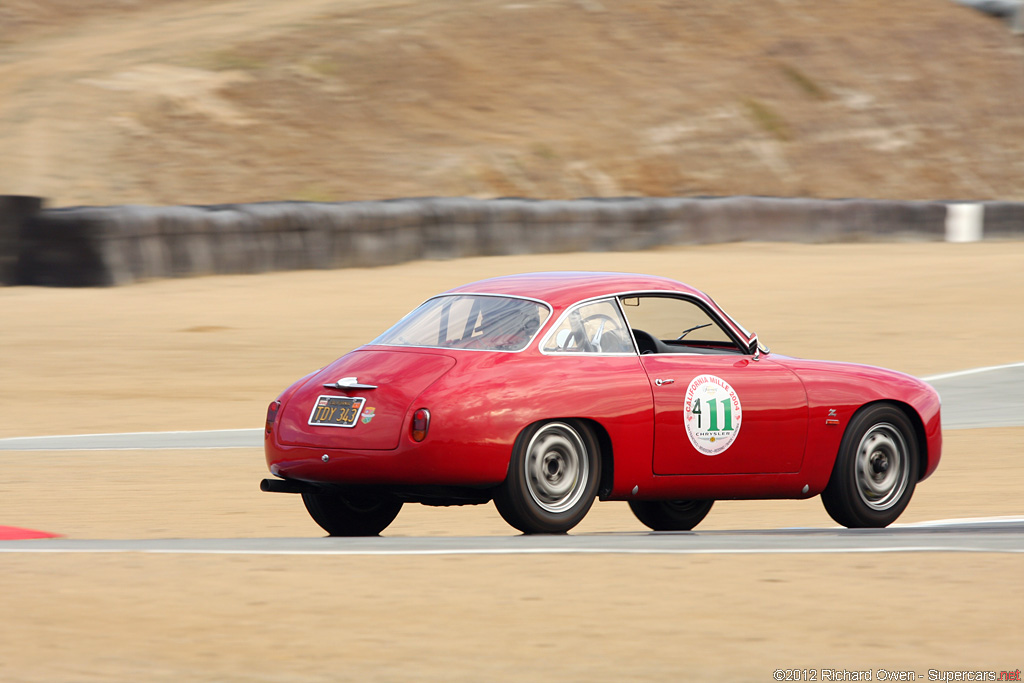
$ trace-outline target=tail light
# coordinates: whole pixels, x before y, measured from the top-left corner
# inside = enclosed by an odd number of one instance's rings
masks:
[[[426,408],[421,408],[416,410],[413,416],[411,427],[411,436],[415,442],[421,442],[426,438],[430,422],[430,413]]]
[[[276,416],[281,405],[281,401],[276,400],[268,406],[266,418],[266,423],[265,428],[266,434],[270,434],[276,420]]]

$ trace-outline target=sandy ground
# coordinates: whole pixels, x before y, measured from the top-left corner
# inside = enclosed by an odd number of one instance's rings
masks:
[[[883,556],[577,557],[429,558],[297,558],[105,556],[4,557],[4,582],[24,594],[6,600],[0,673],[6,681],[249,681],[724,680],[771,681],[776,668],[913,669],[925,676],[928,669],[1012,670],[1021,667],[1020,558],[1001,555],[919,555]]]
[[[991,554],[672,557],[439,557],[431,558],[84,555],[0,555],[0,681],[106,681],[567,680],[771,680],[775,668],[901,669],[1012,670],[1021,667],[1024,558]],[[678,248],[631,254],[567,254],[412,263],[390,268],[168,280],[104,290],[0,289],[1,436],[115,431],[254,427],[262,423],[265,406],[287,383],[375,335],[429,294],[459,283],[499,273],[562,268],[602,268],[667,274],[701,287],[778,352],[886,365],[921,375],[1022,360],[1024,244],[896,244],[827,246],[745,244]],[[256,482],[266,474],[261,451],[0,452],[0,524],[50,530],[77,538],[267,537],[320,535],[295,497],[259,493]],[[939,472],[920,486],[902,521],[1022,514],[1021,429],[949,431]],[[817,499],[806,501],[718,502],[701,529],[738,529],[832,525]],[[387,535],[502,535],[512,533],[490,505],[447,509],[406,506]],[[575,534],[642,530],[623,503],[598,503]]]

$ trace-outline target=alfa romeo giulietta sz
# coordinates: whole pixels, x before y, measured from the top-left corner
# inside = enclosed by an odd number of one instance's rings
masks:
[[[262,481],[263,491],[299,493],[310,515],[329,535],[376,535],[392,522],[405,502],[444,505],[494,503],[505,521],[525,533],[564,533],[580,522],[596,499],[626,501],[638,519],[653,530],[690,530],[705,517],[716,499],[801,499],[819,495],[832,519],[846,527],[883,527],[894,521],[908,504],[917,483],[935,471],[941,453],[940,400],[931,386],[906,374],[863,365],[799,359],[773,353],[701,291],[664,277],[617,273],[555,272],[498,277],[461,286],[427,300],[379,337],[293,384],[268,406],[264,452],[272,477]]]

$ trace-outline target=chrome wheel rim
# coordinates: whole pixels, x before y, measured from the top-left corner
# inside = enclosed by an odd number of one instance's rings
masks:
[[[856,477],[858,493],[862,501],[870,508],[876,510],[885,510],[890,508],[900,499],[908,484],[909,472],[909,456],[906,442],[900,430],[890,423],[880,423],[873,426],[862,438],[858,447],[856,461]]]
[[[571,427],[563,423],[551,423],[541,428],[531,439],[526,452],[525,465],[526,481],[530,496],[537,505],[549,513],[562,513],[572,508],[582,498],[590,473],[590,465],[586,447],[580,435]]]

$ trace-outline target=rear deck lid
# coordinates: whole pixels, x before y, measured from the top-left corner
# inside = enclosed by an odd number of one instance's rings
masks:
[[[353,351],[311,377],[282,408],[278,420],[278,440],[285,445],[362,450],[390,450],[398,447],[405,418],[417,396],[455,365],[455,359],[444,354],[378,349]]]

